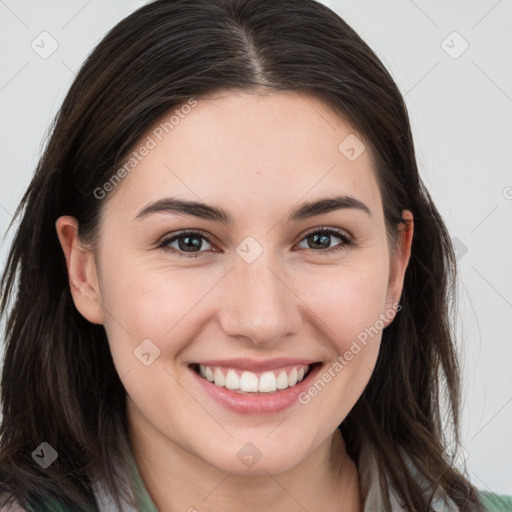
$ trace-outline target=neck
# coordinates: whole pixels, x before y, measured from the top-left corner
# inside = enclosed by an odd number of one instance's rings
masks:
[[[229,510],[261,511],[274,512],[285,510],[313,510],[355,512],[362,511],[358,472],[354,463],[345,450],[345,445],[339,429],[326,438],[309,456],[294,467],[280,474],[243,475],[226,472],[214,467],[155,431],[151,425],[140,423],[141,417],[135,413],[129,414],[130,428],[130,439],[134,455],[140,474],[153,501],[159,510],[172,511],[181,510],[219,512]]]

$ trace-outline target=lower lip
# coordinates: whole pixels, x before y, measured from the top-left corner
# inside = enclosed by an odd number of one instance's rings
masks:
[[[310,385],[315,375],[319,373],[323,365],[318,365],[313,368],[300,383],[280,391],[257,394],[242,394],[226,388],[217,386],[206,379],[200,376],[191,368],[189,369],[198,382],[207,393],[222,406],[235,412],[243,414],[249,414],[256,415],[277,413],[285,410],[298,402],[298,396],[306,390]]]

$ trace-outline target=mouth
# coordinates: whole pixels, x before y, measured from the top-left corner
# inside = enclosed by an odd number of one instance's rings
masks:
[[[290,364],[270,369],[266,368],[259,369],[251,366],[252,370],[243,368],[243,363],[230,368],[229,363],[218,364],[208,363],[191,363],[189,367],[201,388],[223,406],[235,412],[247,414],[256,414],[275,413],[283,410],[293,405],[297,400],[298,396],[308,388],[314,377],[320,370],[323,365],[322,361],[308,364]]]
[[[215,366],[208,366],[196,363],[190,366],[196,374],[216,386],[228,389],[236,392],[240,394],[262,394],[279,392],[297,385],[305,379],[314,365],[292,365],[278,369],[261,372],[243,371],[238,369]]]

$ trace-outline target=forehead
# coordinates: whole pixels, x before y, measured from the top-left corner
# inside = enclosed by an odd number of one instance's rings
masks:
[[[186,108],[178,106],[159,118],[133,149],[138,153],[137,163],[117,187],[110,201],[110,207],[134,209],[144,202],[154,201],[171,194],[189,199],[222,204],[241,215],[264,211],[274,205],[291,206],[296,203],[335,193],[349,194],[374,204],[380,203],[380,196],[372,168],[372,157],[362,138],[351,126],[316,97],[302,93],[287,91],[264,94],[226,91],[197,99]],[[347,146],[355,147],[357,158],[346,152]]]

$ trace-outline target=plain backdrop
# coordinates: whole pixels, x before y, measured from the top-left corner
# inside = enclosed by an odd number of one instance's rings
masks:
[[[431,0],[325,0],[327,4],[361,35],[387,66],[405,97],[410,116],[421,175],[446,222],[457,249],[460,269],[458,342],[464,365],[463,447],[472,481],[481,489],[512,494],[512,339],[512,62],[512,0],[447,1]],[[35,168],[47,130],[82,62],[109,29],[144,2],[125,0],[0,0],[0,163],[0,230],[3,235]],[[2,243],[0,261],[3,269],[12,230]]]

